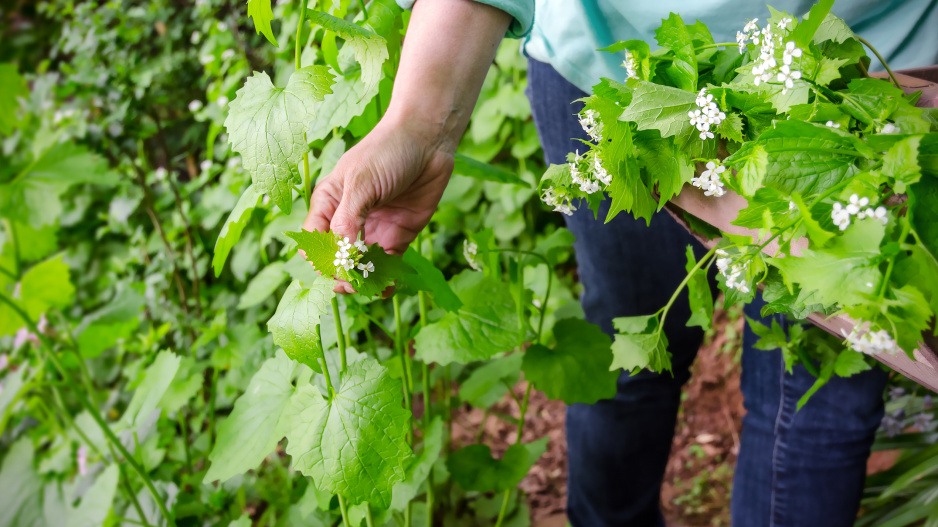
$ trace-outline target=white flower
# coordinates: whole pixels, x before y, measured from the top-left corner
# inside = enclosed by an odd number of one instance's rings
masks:
[[[858,194],[855,193],[850,196],[848,204],[845,209],[848,213],[852,215],[856,215],[860,212],[861,208],[866,207],[870,202],[869,198],[864,197],[860,198]]]
[[[781,29],[786,29],[789,23],[790,24],[793,20],[787,17],[782,19],[782,20],[778,22],[777,27]]]
[[[711,139],[715,137],[713,133],[708,130],[700,132],[699,136],[702,140]]]
[[[593,159],[593,175],[601,182],[606,186],[610,185],[612,180],[612,176],[608,173],[602,165],[599,156],[594,154]]]
[[[193,45],[198,43],[200,41],[201,35],[199,31],[193,31],[190,37],[190,41]]]
[[[746,51],[749,38],[749,34],[739,31],[738,30],[736,38],[738,45],[739,53],[743,53]]]
[[[108,132],[112,137],[116,137],[122,134],[123,130],[122,124],[117,122],[112,122],[108,127]]]
[[[859,212],[857,215],[857,219],[870,218],[876,219],[880,221],[884,224],[888,224],[888,210],[883,206],[878,206],[875,210],[871,207]]]
[[[703,189],[706,196],[713,196],[720,197],[725,194],[724,183],[722,182],[721,175],[727,168],[722,165],[717,165],[713,160],[706,164],[707,170],[704,170],[699,177],[692,177],[691,184],[696,187]]]
[[[216,29],[221,32],[223,32],[227,30],[227,25],[223,22],[219,21],[216,25]]]
[[[802,56],[803,52],[801,49],[796,47],[793,41],[787,42],[784,50],[783,51],[783,63],[786,65],[790,65],[794,58],[798,58]]]
[[[359,252],[363,254],[367,252],[368,248],[366,244],[361,240],[356,240],[358,241],[354,242],[354,246]]]
[[[597,115],[595,111],[587,108],[579,117],[579,122],[584,131],[595,141],[598,142],[602,141],[602,123],[597,120]]]
[[[832,210],[831,217],[835,226],[838,226],[841,231],[844,231],[851,224],[851,215],[843,206],[840,202],[834,202]]]
[[[206,172],[212,169],[213,163],[211,160],[205,159],[207,160],[203,160],[200,164],[200,168],[202,172]]]
[[[888,123],[882,127],[881,133],[886,134],[890,134],[899,133],[901,130],[896,126],[892,123]]]
[[[202,102],[198,100],[193,100],[189,103],[188,107],[190,111],[194,113],[195,112],[199,111],[202,107]]]
[[[787,63],[779,67],[779,72],[777,75],[777,80],[784,83],[785,88],[782,91],[782,93],[787,93],[787,90],[793,88],[794,84],[794,80],[798,80],[802,77],[802,73],[799,71],[792,71]]]
[[[227,105],[229,101],[228,97],[224,95],[220,95],[216,101],[219,106],[223,107],[227,106]]]
[[[747,33],[749,33],[758,29],[757,21],[760,19],[756,18],[751,20],[744,26],[743,31]]]
[[[206,54],[208,55],[202,55],[199,60],[202,65],[206,65],[214,61],[214,55],[210,54]]]
[[[789,204],[789,210],[790,212],[796,210],[797,208],[797,206],[794,201],[790,201]]]
[[[555,189],[551,187],[545,188],[545,191],[541,198],[542,201],[549,206],[554,207],[554,212],[559,212],[570,217],[576,209],[572,204],[568,196],[564,193],[560,193]]]
[[[899,351],[897,343],[886,330],[872,331],[869,330],[869,323],[861,321],[857,323],[849,334],[843,330],[841,331],[845,339],[852,349],[861,353],[869,355],[882,354],[880,353],[893,354]]]
[[[363,272],[363,277],[367,278],[370,272],[374,272],[374,264],[370,261],[365,264],[358,263],[357,268]]]
[[[542,304],[540,300],[536,298],[535,297],[532,301],[532,306],[533,304],[535,308],[540,309],[542,308]]]
[[[165,180],[167,174],[167,170],[163,167],[158,167],[154,172],[154,176],[157,181],[161,181]]]
[[[747,275],[747,268],[741,264],[734,264],[732,259],[726,251],[717,249],[716,254],[722,257],[715,260],[719,273],[725,277],[725,286],[730,289],[735,289],[745,294],[751,292],[744,274]]]
[[[222,54],[221,56],[222,60],[228,60],[235,56],[235,51],[232,49],[226,49]]]
[[[626,50],[625,54],[625,58],[623,62],[623,66],[626,69],[628,78],[636,77],[638,68],[637,64],[631,51]]]
[[[482,269],[481,265],[475,258],[478,249],[477,244],[466,239],[464,239],[463,250],[463,255],[472,269],[476,271],[481,271]]]
[[[830,120],[825,123],[825,126],[832,128],[837,128],[838,130],[841,126],[841,124],[840,123],[836,123]]]

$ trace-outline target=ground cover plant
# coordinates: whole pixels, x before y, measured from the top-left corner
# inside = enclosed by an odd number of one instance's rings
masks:
[[[596,142],[568,165],[548,169],[538,191],[539,147],[523,91],[524,62],[513,43],[500,50],[455,163],[456,173],[431,224],[402,256],[349,237],[300,230],[313,183],[376,124],[387,104],[408,16],[393,1],[301,3],[198,1],[181,8],[174,2],[78,2],[55,0],[3,14],[1,30],[15,37],[0,52],[0,219],[0,338],[2,463],[0,525],[529,525],[529,514],[517,485],[544,450],[547,438],[521,444],[532,389],[569,404],[612,397],[619,368],[667,368],[668,356],[660,326],[670,304],[655,316],[618,320],[615,341],[582,319],[570,270],[572,236],[536,202],[539,196],[562,212],[608,192],[614,209],[647,217],[689,182],[719,195],[725,185],[752,199],[746,223],[785,243],[806,235],[812,244],[803,257],[766,259],[751,241],[727,236],[720,250],[687,265],[694,272],[718,264],[727,305],[750,299],[758,281],[766,281],[770,307],[791,313],[843,310],[870,324],[851,336],[855,348],[907,344],[926,328],[936,305],[935,281],[911,279],[934,270],[935,148],[934,120],[886,82],[862,78],[867,59],[856,37],[821,4],[806,22],[775,13],[771,30],[794,41],[761,56],[712,42],[702,24],[686,25],[675,14],[663,23],[659,52],[632,41],[611,48],[626,53],[630,82],[604,80],[588,100],[583,120]],[[517,427],[516,443],[497,456],[484,444],[452,444],[452,412],[462,404],[488,409],[505,396],[513,397],[520,417],[496,415]],[[820,379],[869,367],[860,353],[844,351],[835,339],[763,328],[763,347],[783,347],[792,364],[820,359]],[[705,278],[688,277],[695,323],[708,326],[714,305]],[[797,266],[813,257],[813,264],[847,261],[836,283]],[[716,133],[726,142],[721,166],[737,169],[738,180],[718,168]],[[356,294],[333,294],[333,277],[350,282]],[[896,205],[883,196],[884,186],[906,198]],[[712,163],[709,173],[694,174],[694,163]],[[794,171],[773,173],[782,160]],[[510,388],[524,381],[521,397]]]

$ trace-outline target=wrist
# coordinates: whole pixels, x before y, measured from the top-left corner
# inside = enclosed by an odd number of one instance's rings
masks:
[[[443,100],[439,101],[429,100],[425,94],[421,100],[412,102],[392,99],[391,103],[380,124],[396,131],[403,131],[419,145],[425,149],[446,151],[450,153],[454,153],[466,126],[472,108],[465,109],[456,107],[452,102]]]

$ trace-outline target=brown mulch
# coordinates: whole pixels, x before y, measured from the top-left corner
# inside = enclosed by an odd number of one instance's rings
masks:
[[[684,389],[684,402],[662,490],[662,508],[669,525],[693,527],[729,525],[729,508],[730,484],[737,453],[743,410],[739,382],[739,358],[742,318],[718,310],[714,331],[702,348],[693,367],[691,380]],[[522,442],[530,442],[549,434],[550,440],[547,451],[520,485],[526,494],[535,525],[560,525],[566,502],[566,447],[564,435],[564,404],[559,401],[550,401],[540,392],[532,391]],[[494,455],[499,458],[515,440],[516,425],[496,416],[501,415],[519,416],[517,405],[507,394],[485,419],[482,442],[491,446]],[[484,415],[483,410],[464,407],[454,413],[453,440],[456,447],[475,443]],[[523,381],[513,389],[517,397],[522,397],[525,385]]]

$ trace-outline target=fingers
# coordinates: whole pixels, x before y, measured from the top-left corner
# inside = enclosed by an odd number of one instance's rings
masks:
[[[373,186],[366,176],[359,174],[348,175],[343,190],[342,197],[332,216],[330,224],[330,230],[340,235],[355,239],[362,231],[369,208],[373,205],[377,197],[373,195]]]
[[[310,198],[310,208],[306,218],[303,224],[303,229],[309,231],[329,232],[330,228],[330,222],[338,206],[342,191],[341,181],[335,181],[330,175],[316,186]]]

